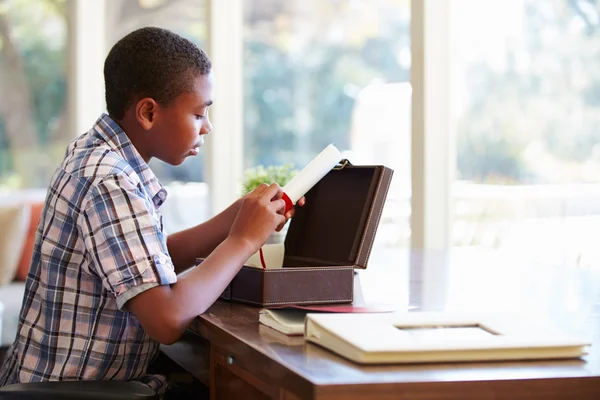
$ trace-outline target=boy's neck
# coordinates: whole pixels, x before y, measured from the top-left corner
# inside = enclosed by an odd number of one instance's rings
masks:
[[[126,113],[122,119],[115,119],[115,120],[123,130],[146,163],[148,163],[152,159],[150,136],[149,132],[140,127],[138,120],[132,117]]]

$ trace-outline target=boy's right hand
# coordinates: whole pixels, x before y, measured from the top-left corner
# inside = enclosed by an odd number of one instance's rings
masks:
[[[229,233],[229,239],[238,240],[248,246],[252,255],[266,242],[268,238],[276,229],[280,225],[286,222],[286,217],[284,216],[285,208],[285,202],[282,198],[283,192],[278,184],[274,183],[270,185],[262,184],[244,198],[239,211]]]

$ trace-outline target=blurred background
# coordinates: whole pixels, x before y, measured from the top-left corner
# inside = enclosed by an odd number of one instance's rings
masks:
[[[237,20],[210,0],[0,0],[0,193],[6,197],[43,192],[69,141],[89,128],[103,109],[95,105],[103,103],[102,76],[96,73],[111,45],[130,31],[143,26],[161,26],[182,34],[212,54],[236,40],[241,53],[233,65],[223,67],[227,58],[214,58],[216,71],[232,75],[240,84],[226,89],[241,102],[239,132],[220,131],[217,119],[210,140],[218,140],[219,135],[233,135],[242,158],[231,177],[250,167],[289,163],[300,169],[329,143],[334,143],[352,162],[384,164],[395,170],[394,181],[379,230],[373,259],[385,263],[395,251],[411,246],[411,217],[415,156],[412,139],[423,133],[411,128],[414,103],[411,75],[428,72],[412,70],[415,43],[424,39],[411,36],[414,13],[409,0],[226,0]],[[442,43],[447,59],[434,67],[445,72],[443,82],[450,89],[442,99],[451,111],[439,134],[449,138],[438,143],[451,158],[450,171],[438,171],[447,183],[447,247],[507,249],[549,263],[571,262],[589,267],[600,255],[595,239],[600,236],[600,0],[444,0],[448,10],[440,16],[448,26],[447,40]],[[172,195],[165,211],[171,231],[199,222],[223,207],[210,195],[220,176],[215,173],[231,161],[207,148],[205,153],[174,168],[154,160],[151,165]],[[438,29],[428,24],[428,10],[420,22],[426,31]]]

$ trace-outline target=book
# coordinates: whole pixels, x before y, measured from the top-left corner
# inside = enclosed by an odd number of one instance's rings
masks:
[[[398,307],[390,304],[367,304],[363,305],[345,304],[321,305],[318,304],[314,305],[282,305],[268,306],[268,310],[302,310],[306,313],[310,312],[327,313],[388,313],[398,311]],[[410,309],[415,307],[409,307]]]
[[[297,305],[275,306],[259,310],[259,323],[260,323],[287,335],[304,335],[305,319],[309,313],[386,313],[394,311],[396,309],[390,306],[374,305],[363,305],[361,306],[349,304],[344,304],[340,305]]]
[[[258,322],[286,335],[304,335],[304,324],[306,317],[309,313],[388,313],[397,309],[389,305],[361,305],[345,304],[323,305],[293,305],[273,306],[261,309],[258,314]]]
[[[290,309],[284,310],[279,310],[263,309],[259,311],[259,323],[276,330],[286,335],[303,335],[304,331],[304,323],[307,312],[302,310],[294,310]]]
[[[287,335],[268,326],[259,323],[259,333],[261,340],[267,343],[271,343],[282,344],[286,346],[302,346],[306,343],[302,334]]]
[[[380,314],[307,314],[304,335],[306,340],[321,346],[343,357],[360,364],[422,363],[443,362],[578,358],[586,354],[586,347],[589,343],[578,338],[574,338],[547,326],[533,323],[530,319],[520,318],[510,315],[478,315],[423,312]]]

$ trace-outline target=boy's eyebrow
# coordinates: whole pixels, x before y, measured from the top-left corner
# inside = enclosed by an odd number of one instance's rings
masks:
[[[211,100],[204,103],[205,108],[206,107],[208,107],[212,105],[213,103],[213,101]]]

